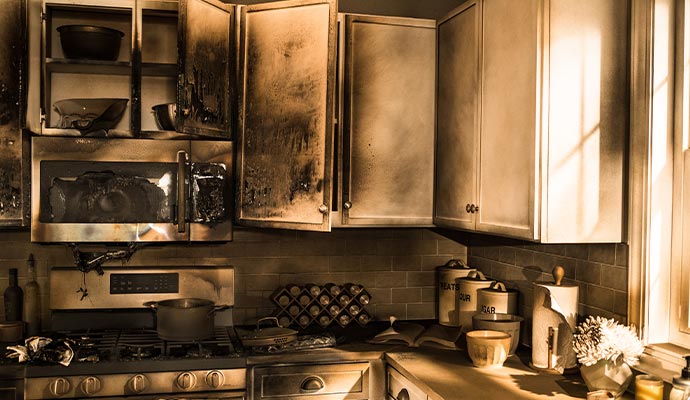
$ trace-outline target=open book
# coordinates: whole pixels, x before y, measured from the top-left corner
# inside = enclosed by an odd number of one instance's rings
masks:
[[[461,327],[444,326],[436,324],[432,325],[427,328],[419,324],[408,322],[395,322],[387,329],[378,334],[367,342],[376,344],[387,343],[398,343],[405,344],[412,347],[425,346],[429,346],[450,349],[459,349],[457,343],[461,335]]]

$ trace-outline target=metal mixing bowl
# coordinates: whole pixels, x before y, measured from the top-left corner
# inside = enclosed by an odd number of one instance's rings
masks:
[[[162,103],[164,104],[159,104],[152,107],[152,112],[153,112],[156,124],[160,130],[173,131],[175,130],[176,103]]]

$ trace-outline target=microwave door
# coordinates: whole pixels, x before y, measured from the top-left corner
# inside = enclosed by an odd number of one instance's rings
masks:
[[[189,189],[190,195],[189,204],[187,208],[190,234],[190,241],[232,241],[232,217],[234,212],[231,207],[234,201],[233,178],[233,143],[228,141],[190,141],[190,164]]]
[[[32,171],[32,242],[141,242],[184,241],[189,240],[189,228],[185,222],[185,211],[188,192],[186,175],[188,170],[189,142],[133,139],[84,139],[39,137],[33,140]]]

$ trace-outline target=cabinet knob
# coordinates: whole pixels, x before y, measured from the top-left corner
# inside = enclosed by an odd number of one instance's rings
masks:
[[[471,205],[469,203],[465,206],[467,207],[465,208],[467,213],[470,213],[471,211]]]
[[[343,205],[343,207],[347,210],[351,209],[352,207],[352,203],[350,201],[346,201]]]
[[[186,117],[187,115],[188,117],[190,113],[190,109],[188,108],[183,108],[182,111],[182,115]]]
[[[408,392],[407,389],[403,388],[398,394],[396,398],[396,400],[410,400],[410,397]]]
[[[318,209],[320,213],[325,214],[327,214],[329,210],[328,206],[324,204],[321,204]]]

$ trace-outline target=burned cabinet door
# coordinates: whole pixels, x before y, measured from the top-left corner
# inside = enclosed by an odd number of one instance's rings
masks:
[[[28,145],[24,143],[22,129],[24,122],[24,114],[26,107],[26,64],[27,60],[26,45],[27,41],[26,28],[27,24],[25,0],[10,0],[3,2],[3,10],[0,14],[0,155],[0,222],[0,226],[26,226],[28,222],[28,215],[25,211],[28,198],[28,175],[23,172],[24,153],[28,151]]]
[[[336,1],[312,0],[298,0],[259,4],[245,7],[240,10],[240,38],[238,168],[236,215],[238,223],[250,226],[326,231],[330,230],[330,200],[331,196],[334,96],[336,20]]]
[[[236,62],[233,40],[234,24],[234,6],[224,4],[215,0],[180,0],[178,30],[178,73],[176,131],[197,135],[232,139],[232,103],[234,96],[234,66]]]
[[[434,150],[436,22],[432,20],[358,15],[345,15],[345,61],[344,88],[343,149],[349,167],[341,177],[343,184],[343,223],[349,225],[382,226],[432,226],[433,196]]]

